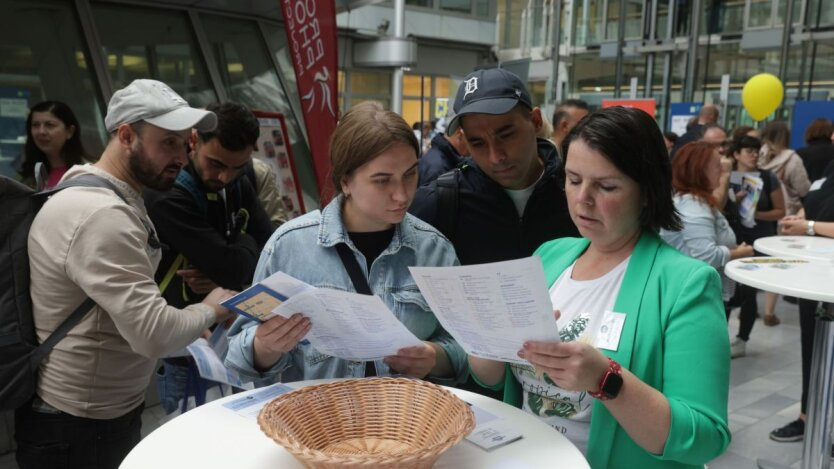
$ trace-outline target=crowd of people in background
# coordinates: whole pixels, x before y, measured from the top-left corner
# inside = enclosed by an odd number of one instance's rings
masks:
[[[200,380],[192,361],[182,357],[157,360],[226,322],[230,329],[225,365],[261,385],[279,381],[403,374],[484,393],[522,408],[565,434],[597,469],[628,462],[634,467],[700,467],[724,452],[731,439],[727,418],[730,359],[743,356],[757,317],[770,327],[781,323],[774,313],[777,295],[767,294],[760,314],[755,288],[734,283],[722,273],[729,260],[758,255],[752,246],[757,239],[778,234],[834,236],[834,123],[820,117],[804,131],[805,148],[791,149],[788,123],[778,118],[761,127],[721,128],[719,107],[705,104],[682,135],[661,131],[653,117],[637,109],[618,107],[596,110],[580,99],[564,100],[546,117],[517,76],[503,69],[481,69],[465,77],[448,115],[435,122],[409,123],[375,103],[358,103],[342,116],[329,145],[335,198],[322,208],[288,221],[269,168],[252,156],[259,133],[257,118],[244,106],[227,102],[196,110],[160,81],[138,80],[113,95],[104,121],[110,138],[102,155],[87,155],[80,138],[80,124],[70,108],[57,100],[34,104],[26,122],[27,140],[19,164],[19,181],[39,191],[79,177],[103,179],[114,188],[74,187],[53,195],[34,220],[29,236],[34,321],[41,341],[86,297],[96,301],[92,310],[42,364],[36,396],[16,413],[18,459],[21,469],[44,467],[56,458],[114,468],[139,440],[144,389],[155,373],[166,412],[186,411],[190,392],[201,405],[213,383]],[[469,357],[437,321],[412,279],[407,267],[468,265],[530,257],[541,257],[561,341],[519,343],[519,355],[533,367]],[[219,302],[236,292],[281,270],[311,285],[377,295],[424,344],[374,362],[356,362],[323,355],[304,339],[312,324],[302,314],[260,322],[232,315]],[[803,437],[816,302],[799,300],[803,366],[801,416],[770,434],[774,441],[796,441]],[[608,320],[622,320],[618,345],[605,342],[599,328]],[[738,336],[728,339],[727,322],[735,309],[739,310]]]

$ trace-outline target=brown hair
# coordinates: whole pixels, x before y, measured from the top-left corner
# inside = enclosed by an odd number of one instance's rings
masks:
[[[769,148],[774,154],[782,151],[788,148],[790,143],[790,131],[787,123],[782,120],[776,120],[767,124],[762,131],[761,139]]]
[[[679,194],[691,194],[703,200],[712,206],[717,208],[717,202],[710,187],[710,182],[705,170],[716,149],[715,145],[702,141],[689,143],[681,147],[675,155],[672,165],[672,187]]]
[[[823,118],[817,118],[809,124],[804,133],[804,140],[807,145],[814,140],[823,140],[827,142],[830,141],[832,133],[834,133],[834,125],[830,120]]]
[[[336,194],[342,193],[341,181],[355,170],[378,156],[397,143],[402,143],[414,149],[416,157],[420,155],[419,144],[411,128],[399,114],[385,110],[378,102],[366,101],[353,106],[341,118],[330,140],[331,181]]]

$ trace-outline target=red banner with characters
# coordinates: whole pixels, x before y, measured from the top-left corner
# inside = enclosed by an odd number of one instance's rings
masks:
[[[281,0],[289,46],[299,92],[317,180],[323,205],[327,202],[328,184],[330,170],[329,155],[329,139],[336,126],[338,105],[337,86],[338,67],[337,44],[337,32],[334,0]]]

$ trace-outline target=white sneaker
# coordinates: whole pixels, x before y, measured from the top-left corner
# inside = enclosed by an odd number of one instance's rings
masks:
[[[746,341],[739,338],[735,338],[731,343],[731,358],[741,357],[746,355]]]

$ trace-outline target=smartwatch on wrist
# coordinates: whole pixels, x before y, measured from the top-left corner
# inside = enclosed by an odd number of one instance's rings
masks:
[[[600,400],[608,400],[616,398],[622,388],[623,382],[621,374],[621,366],[615,361],[609,358],[609,366],[602,378],[599,384],[599,391],[595,392],[589,391],[588,393],[593,397]]]
[[[814,230],[815,221],[811,220],[810,219],[807,223],[806,231],[806,235],[811,236],[815,236],[815,228]]]

